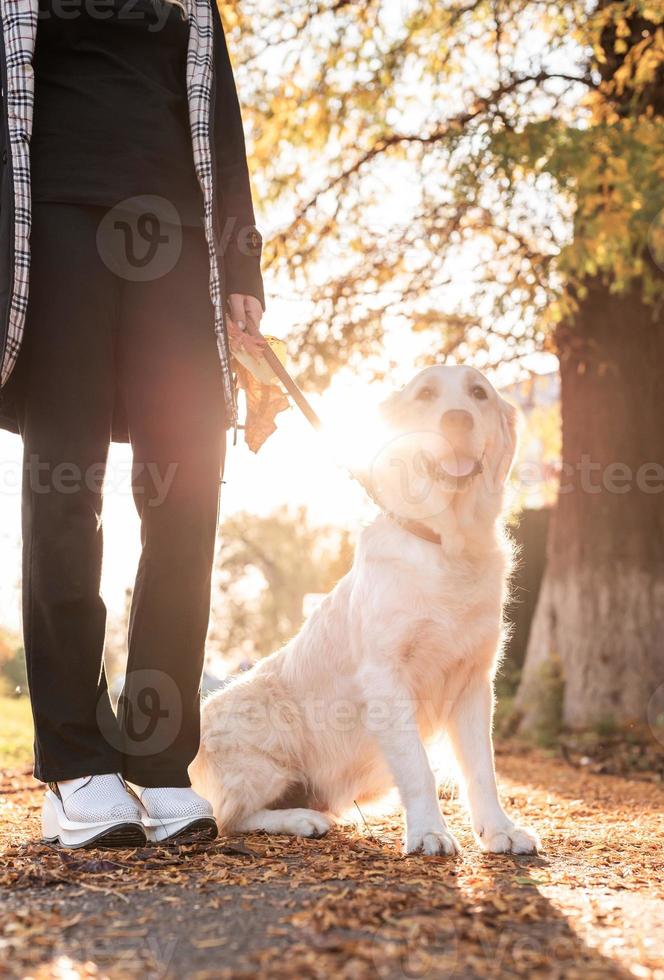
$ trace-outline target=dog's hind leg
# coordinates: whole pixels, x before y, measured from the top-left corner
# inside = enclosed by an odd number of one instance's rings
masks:
[[[231,833],[237,831],[249,816],[277,802],[293,781],[290,774],[268,757],[250,750],[239,753],[235,751],[221,752],[209,739],[202,743],[198,755],[189,769],[194,789],[211,802],[221,833]]]
[[[261,809],[240,821],[235,828],[238,832],[248,832],[263,831],[278,834],[285,834],[303,837],[320,837],[328,832],[332,824],[331,820],[324,814],[319,811],[303,808],[277,810]]]
[[[227,833],[262,831],[310,837],[324,835],[330,828],[331,820],[319,811],[302,807],[268,809],[287,797],[289,791],[298,781],[296,777],[267,756],[257,752],[227,753],[222,756],[202,745],[196,760],[190,769],[193,786],[211,802],[220,830]]]

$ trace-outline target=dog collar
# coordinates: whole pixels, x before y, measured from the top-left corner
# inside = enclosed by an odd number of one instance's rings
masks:
[[[403,528],[421,539],[437,545],[441,545],[442,541],[441,535],[431,530],[424,524],[415,520],[403,520],[388,512],[384,512],[388,518]]]
[[[377,492],[369,475],[357,470],[349,470],[350,474],[363,488],[371,500],[388,519],[413,535],[432,544],[441,545],[442,539],[440,535],[430,529],[423,523],[414,519],[403,519],[393,512],[385,510],[381,504]]]

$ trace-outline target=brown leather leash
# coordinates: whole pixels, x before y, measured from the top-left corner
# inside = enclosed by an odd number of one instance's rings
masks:
[[[299,387],[270,346],[266,343],[260,352],[270,368],[307,420],[317,432],[323,429],[323,423]],[[346,470],[353,479],[360,484],[373,503],[378,507],[383,514],[403,528],[421,539],[437,545],[441,544],[441,536],[419,521],[408,519],[404,519],[393,513],[384,509],[371,482],[368,477],[346,466]],[[258,338],[263,339],[258,327],[249,319],[246,332]]]
[[[270,346],[266,343],[261,354],[275,375],[282,384],[302,413],[316,431],[320,431],[323,427],[321,419],[314,410],[301,390]],[[260,338],[260,332],[256,328],[246,331]]]

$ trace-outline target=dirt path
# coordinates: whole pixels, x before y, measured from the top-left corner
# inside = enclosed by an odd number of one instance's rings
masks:
[[[294,841],[258,835],[217,842],[207,850],[60,853],[35,843],[41,794],[28,776],[5,776],[0,786],[0,976],[145,978],[272,977],[414,978],[424,980],[457,977],[664,978],[664,793],[657,782],[592,774],[544,754],[511,748],[498,755],[498,768],[503,794],[512,811],[540,831],[545,851],[539,859],[481,855],[467,830],[467,820],[455,801],[443,805],[466,850],[460,859],[401,857],[399,816],[368,820],[368,827],[338,829],[322,841]]]

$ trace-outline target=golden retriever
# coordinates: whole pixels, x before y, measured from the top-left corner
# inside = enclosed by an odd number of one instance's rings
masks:
[[[501,524],[504,486],[516,449],[517,413],[475,368],[438,365],[424,370],[381,407],[392,435],[375,457],[368,479],[384,513],[361,532],[353,567],[289,643],[208,701],[203,707],[201,747],[190,771],[195,789],[211,801],[222,833],[260,831],[307,836],[325,834],[335,817],[353,804],[380,796],[396,784],[406,812],[405,851],[452,855],[460,849],[441,812],[435,779],[425,749],[426,742],[447,731],[465,784],[474,832],[482,848],[492,852],[534,853],[539,845],[534,832],[516,826],[500,805],[495,778],[492,741],[493,679],[501,648],[502,610],[512,551]]]

